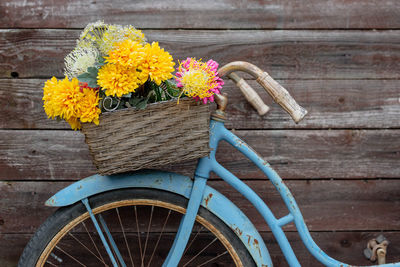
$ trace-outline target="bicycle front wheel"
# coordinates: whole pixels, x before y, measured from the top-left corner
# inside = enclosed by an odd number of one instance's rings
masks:
[[[181,219],[186,210],[188,200],[179,195],[161,190],[132,188],[110,191],[91,197],[89,201],[93,212],[98,220],[103,220],[102,229],[106,237],[108,228],[110,235],[107,241],[114,241],[118,249],[112,249],[112,253],[116,260],[120,258],[128,266],[161,266],[167,255],[172,244]],[[80,202],[73,205],[59,209],[43,223],[27,245],[19,261],[19,266],[113,266],[107,253],[84,205]],[[178,266],[255,266],[254,262],[244,245],[230,228],[214,215],[201,206],[193,230],[184,254]]]

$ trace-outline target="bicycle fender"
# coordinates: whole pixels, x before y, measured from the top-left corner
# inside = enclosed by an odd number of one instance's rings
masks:
[[[126,173],[109,176],[94,175],[74,183],[63,189],[58,192],[46,201],[45,205],[55,207],[67,206],[94,195],[107,191],[125,188],[151,188],[168,191],[189,198],[193,185],[193,181],[189,177],[174,173],[168,172],[149,170],[130,173]],[[257,266],[267,267],[273,266],[268,250],[262,238],[256,228],[242,211],[226,197],[210,186],[206,186],[201,205],[215,215],[231,228],[240,239],[247,249],[255,262]]]

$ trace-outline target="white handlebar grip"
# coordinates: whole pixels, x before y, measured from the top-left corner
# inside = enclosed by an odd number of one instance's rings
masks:
[[[260,116],[262,116],[266,114],[270,109],[263,101],[257,93],[245,80],[234,73],[232,73],[227,76],[232,79],[240,89],[242,93],[250,104],[255,108]]]
[[[285,88],[283,87],[271,77],[268,73],[264,72],[262,75],[257,78],[257,82],[259,82],[263,87],[271,96],[274,100],[276,102],[281,105],[283,109],[285,109],[297,124],[299,122],[304,118],[307,113],[307,110],[297,104],[297,103]]]

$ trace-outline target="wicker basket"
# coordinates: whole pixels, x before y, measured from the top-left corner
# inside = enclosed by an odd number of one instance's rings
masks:
[[[82,124],[82,131],[85,135],[85,139],[90,151],[94,164],[97,168],[99,174],[106,175],[148,168],[160,167],[172,163],[176,163],[195,159],[207,156],[210,150],[208,145],[209,137],[209,105],[200,104],[190,99],[181,99],[178,105],[176,101],[168,101],[151,104],[144,110],[138,110],[131,108],[100,114],[100,125],[90,123]]]

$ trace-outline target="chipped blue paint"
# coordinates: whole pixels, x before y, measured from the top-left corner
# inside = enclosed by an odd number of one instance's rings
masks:
[[[45,204],[48,206],[65,206],[70,205],[84,198],[87,198],[96,194],[116,189],[139,187],[162,189],[169,191],[177,190],[186,196],[189,196],[192,188],[192,181],[185,176],[173,173],[157,171],[147,171],[149,170],[131,173],[127,173],[108,176],[94,175],[86,178],[74,183],[63,189],[47,200]]]
[[[140,171],[134,173],[109,176],[94,175],[79,181],[63,189],[46,201],[46,205],[57,207],[71,205],[83,199],[99,193],[121,188],[152,188],[167,191],[178,194],[189,199],[192,190],[193,182],[189,177],[169,172],[155,171]],[[257,266],[272,266],[272,262],[268,251],[260,235],[252,223],[240,209],[228,199],[216,190],[207,185],[204,190],[201,206],[207,209],[219,218],[235,232],[253,257]],[[258,247],[254,245],[254,239],[259,242]],[[250,243],[248,236],[251,237]]]

